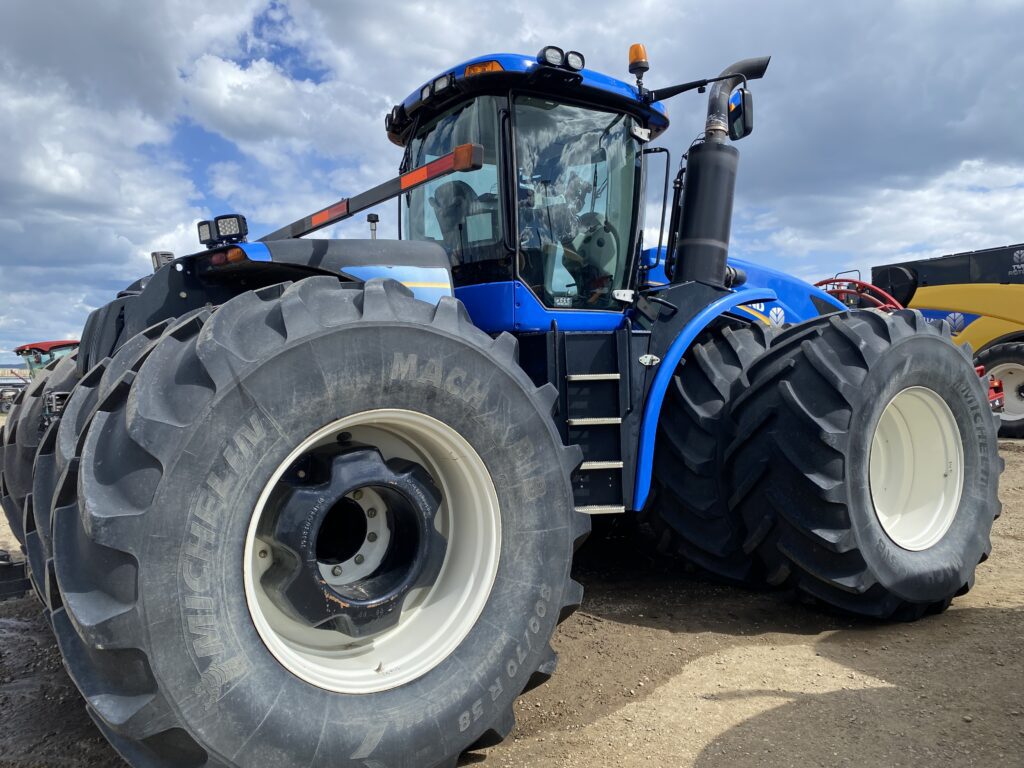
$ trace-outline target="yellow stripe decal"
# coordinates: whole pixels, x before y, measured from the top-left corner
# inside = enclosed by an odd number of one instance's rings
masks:
[[[739,305],[735,308],[746,312],[767,325],[771,325],[772,323],[770,319],[765,315],[752,308],[745,305]]]
[[[451,284],[444,282],[403,282],[402,284],[411,288],[440,288],[449,289]]]

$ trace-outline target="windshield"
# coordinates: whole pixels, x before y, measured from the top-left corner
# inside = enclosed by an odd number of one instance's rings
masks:
[[[558,308],[619,309],[612,296],[612,290],[626,287],[639,167],[637,146],[631,134],[633,119],[626,115],[570,105],[530,96],[521,96],[515,99],[516,148],[520,260],[519,275],[546,305]]]
[[[72,346],[67,346],[54,349],[48,352],[43,352],[39,350],[32,350],[18,355],[24,359],[28,366],[30,375],[33,378],[39,375],[44,368],[53,361],[68,355],[75,351],[76,347]]]
[[[475,143],[484,146],[483,166],[478,170],[449,175],[429,182],[405,195],[401,203],[403,238],[435,242],[444,247],[452,264],[453,280],[456,285],[512,279],[512,260],[504,244],[498,165],[498,98],[486,96],[462,104],[432,121],[411,140],[405,168],[416,168],[452,151],[456,145]]]

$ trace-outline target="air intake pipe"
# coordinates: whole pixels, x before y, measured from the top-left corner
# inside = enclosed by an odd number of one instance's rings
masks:
[[[727,261],[739,152],[728,140],[729,99],[733,89],[746,80],[762,78],[767,68],[770,56],[740,61],[725,69],[711,87],[704,140],[688,150],[684,185],[675,218],[677,225],[672,234],[674,245],[670,261],[672,282],[697,281],[721,287],[727,284]]]

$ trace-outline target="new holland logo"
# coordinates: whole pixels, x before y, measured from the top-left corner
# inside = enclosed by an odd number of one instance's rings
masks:
[[[781,306],[772,307],[769,313],[769,317],[773,324],[780,326],[784,324],[785,320],[785,313]]]
[[[965,319],[963,314],[959,312],[952,312],[947,315],[946,320],[950,325],[952,333],[957,334],[963,330],[965,326]]]
[[[1024,249],[1018,249],[1013,254],[1013,263],[1009,270],[1009,275],[1012,277],[1024,276]]]

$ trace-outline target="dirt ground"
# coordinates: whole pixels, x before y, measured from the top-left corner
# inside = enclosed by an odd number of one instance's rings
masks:
[[[582,610],[562,625],[553,642],[560,655],[559,673],[545,686],[522,698],[517,705],[518,728],[504,745],[464,758],[462,765],[554,767],[657,766],[743,767],[748,766],[1024,766],[1024,444],[1004,442],[1003,517],[996,523],[992,558],[979,568],[977,586],[944,614],[904,626],[843,619],[788,602],[781,594],[749,592],[681,577],[668,566],[639,557],[625,539],[611,538],[592,546],[578,575],[588,589]],[[102,767],[122,765],[87,717],[80,698],[63,669],[49,631],[32,597],[0,603],[0,766]],[[0,530],[0,548],[11,538]]]

